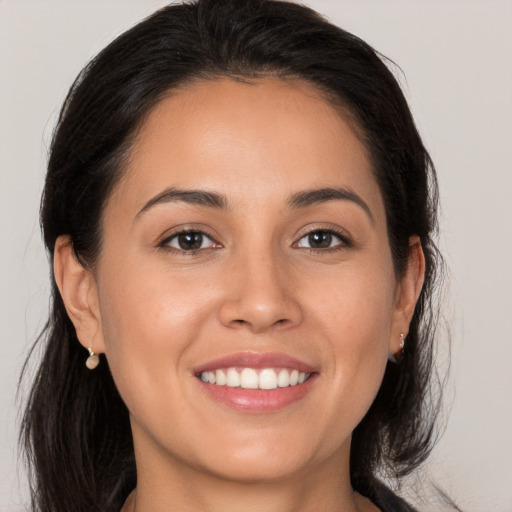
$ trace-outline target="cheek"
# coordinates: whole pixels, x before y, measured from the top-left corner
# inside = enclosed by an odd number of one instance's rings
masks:
[[[323,283],[324,293],[313,296],[311,302],[314,308],[312,313],[322,334],[324,349],[332,361],[329,375],[337,391],[333,395],[336,405],[333,404],[339,415],[345,416],[346,411],[354,411],[354,428],[370,406],[379,388],[387,362],[388,350],[392,323],[395,286],[394,276],[391,265],[388,270],[376,267],[373,271],[370,266],[365,272],[354,271],[332,276],[330,280]]]
[[[196,286],[179,281],[175,276],[167,278],[166,273],[161,270],[133,264],[123,269],[118,266],[115,272],[108,270],[115,265],[105,266],[100,288],[102,327],[106,350],[106,356],[115,381],[131,411],[131,395],[152,397],[155,389],[168,389],[174,385],[186,366],[182,363],[208,313],[209,302],[207,293],[200,294]]]
[[[134,344],[139,345],[157,344],[168,345],[169,340],[180,343],[174,332],[177,329],[188,329],[192,331],[207,295],[198,290],[197,284],[180,276],[179,272],[171,272],[162,264],[150,264],[143,258],[134,258],[133,262],[124,262],[124,266],[116,265],[116,261],[104,264],[102,271],[103,278],[100,283],[100,291],[102,322],[108,333],[106,342],[112,350],[119,341],[119,337],[131,339]]]
[[[333,340],[333,346],[343,350],[357,351],[380,347],[389,341],[394,305],[395,285],[394,276],[391,265],[355,265],[346,267],[325,277],[314,286],[310,286],[310,303],[316,317],[329,332],[330,336]]]

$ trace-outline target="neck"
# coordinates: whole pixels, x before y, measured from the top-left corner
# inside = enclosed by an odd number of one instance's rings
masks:
[[[314,510],[325,512],[357,512],[377,510],[370,502],[353,491],[350,484],[349,469],[349,445],[343,450],[321,464],[308,466],[307,470],[294,474],[272,479],[260,479],[249,481],[241,481],[219,476],[210,471],[194,467],[168,455],[164,457],[157,455],[155,451],[150,457],[151,450],[136,444],[137,476],[138,483],[137,488],[127,501],[121,512],[236,512],[253,512],[264,510],[268,512],[304,512]]]

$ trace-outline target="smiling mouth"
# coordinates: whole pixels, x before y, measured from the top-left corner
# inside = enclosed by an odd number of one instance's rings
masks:
[[[298,369],[278,368],[266,368],[258,369],[247,367],[230,367],[200,372],[196,376],[204,382],[218,386],[256,390],[271,390],[279,388],[295,387],[300,385],[307,381],[310,377],[312,373],[300,371]]]

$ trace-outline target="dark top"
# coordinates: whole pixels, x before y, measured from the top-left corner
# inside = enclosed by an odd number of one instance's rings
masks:
[[[357,491],[361,494],[366,497],[383,512],[417,512],[414,508],[409,505],[401,498],[395,495],[392,491],[379,481],[375,480],[373,482],[363,485],[358,486]]]

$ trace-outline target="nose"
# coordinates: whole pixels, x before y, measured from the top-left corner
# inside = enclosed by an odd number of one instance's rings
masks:
[[[293,279],[284,262],[279,263],[277,258],[270,255],[264,256],[260,254],[250,255],[240,258],[232,265],[229,273],[226,277],[226,294],[220,307],[220,320],[222,324],[231,328],[247,329],[254,333],[260,333],[272,329],[286,329],[300,324],[303,317],[303,311],[294,291],[296,287]]]

